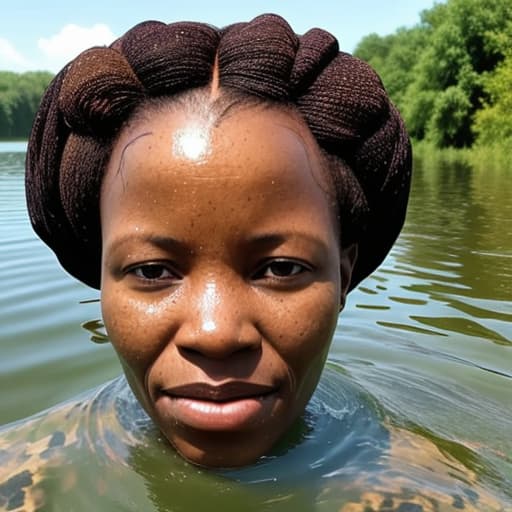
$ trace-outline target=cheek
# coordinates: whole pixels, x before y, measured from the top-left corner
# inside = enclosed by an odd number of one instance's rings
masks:
[[[321,370],[336,326],[339,309],[339,300],[335,284],[318,285],[313,294],[292,296],[279,302],[278,307],[274,304],[265,330],[274,330],[274,334],[269,334],[268,338],[272,340],[274,347],[293,373],[296,379],[300,379],[307,373],[311,371],[317,372]]]
[[[156,358],[160,348],[162,339],[165,335],[161,319],[161,311],[154,304],[137,300],[120,291],[105,286],[102,290],[102,314],[108,335],[125,369],[139,379],[143,379],[145,373],[152,362]]]

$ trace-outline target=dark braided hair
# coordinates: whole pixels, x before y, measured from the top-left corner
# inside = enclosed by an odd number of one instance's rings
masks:
[[[342,245],[358,242],[359,253],[352,279],[351,288],[376,269],[391,248],[404,222],[411,172],[411,148],[403,123],[376,73],[365,63],[339,50],[336,38],[323,30],[313,29],[301,36],[295,34],[283,18],[271,14],[220,29],[205,24],[188,22],[171,24],[149,21],[137,25],[108,47],[96,47],[83,52],[54,78],[43,98],[33,126],[28,148],[26,167],[26,190],[29,215],[35,231],[54,252],[65,269],[86,284],[99,289],[101,268],[101,233],[99,213],[99,197],[102,179],[116,136],[136,110],[158,97],[174,98],[187,91],[209,86],[215,65],[218,69],[220,93],[293,108],[302,116],[326,157],[326,167],[334,185],[340,216]]]

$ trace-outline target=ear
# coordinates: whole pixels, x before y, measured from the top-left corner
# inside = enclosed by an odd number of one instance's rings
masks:
[[[340,273],[341,279],[340,302],[340,311],[344,308],[346,297],[351,281],[353,271],[358,255],[358,244],[353,244],[341,250],[340,259]]]

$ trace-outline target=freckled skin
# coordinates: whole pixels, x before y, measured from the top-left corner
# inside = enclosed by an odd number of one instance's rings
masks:
[[[103,319],[135,395],[172,445],[191,462],[212,467],[231,467],[249,464],[270,450],[303,411],[319,379],[348,286],[356,250],[339,250],[339,237],[325,192],[320,188],[322,162],[315,142],[305,125],[290,113],[254,107],[236,112],[213,127],[211,121],[179,111],[157,113],[148,120],[138,121],[121,133],[108,166],[101,193],[101,213],[103,244],[102,293]],[[202,409],[200,420],[189,419],[190,409],[177,408],[164,390],[195,383],[220,384],[235,381],[261,385],[273,389],[268,396],[245,400],[235,415],[227,406],[210,423],[203,407],[213,410],[217,404],[194,402],[192,409]],[[178,134],[193,130],[198,130],[201,150],[180,147]]]

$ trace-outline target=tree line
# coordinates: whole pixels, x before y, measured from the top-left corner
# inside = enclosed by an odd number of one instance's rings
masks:
[[[362,39],[354,53],[360,58],[370,63],[379,73],[387,90],[402,114],[412,137],[417,140],[425,140],[438,147],[469,147],[473,145],[493,145],[512,141],[512,2],[508,0],[448,0],[421,13],[421,22],[412,28],[402,28],[387,36],[372,34]]]
[[[52,73],[39,71],[22,73],[20,74],[7,71],[0,71],[0,138],[28,138],[35,113],[37,109],[43,93],[53,77]]]
[[[473,145],[496,145],[512,140],[512,2],[508,0],[448,0],[420,13],[420,23],[412,28],[402,28],[387,36],[371,34],[363,38],[355,50],[355,55],[368,62],[378,71],[390,95],[402,114],[412,137],[417,140],[425,140],[438,147],[469,147]],[[20,74],[0,71],[0,138],[27,138],[42,94],[54,75],[47,72],[29,72]]]

